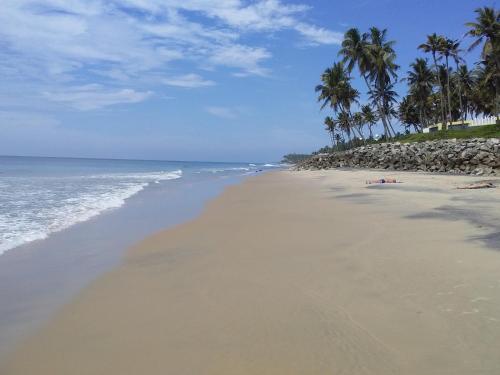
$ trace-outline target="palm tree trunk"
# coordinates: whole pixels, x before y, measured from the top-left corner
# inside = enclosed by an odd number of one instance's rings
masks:
[[[462,93],[461,86],[462,86],[461,83],[459,73],[459,63],[457,59],[456,62],[456,67],[458,83],[459,99],[460,115],[462,123],[463,126],[465,123],[465,111],[463,107]]]
[[[393,127],[389,118],[387,118],[388,124],[390,128],[391,131],[392,129],[393,136],[396,136],[396,133]]]
[[[379,115],[379,116],[382,121],[384,129],[384,133],[387,139],[388,135],[388,128],[386,119],[381,107],[381,106],[378,100],[376,99],[375,101]],[[373,92],[371,87],[365,74],[362,74],[363,78],[368,89],[368,93],[372,96],[373,96]]]
[[[496,46],[494,42],[490,39],[490,43],[492,47],[492,52],[493,54],[496,67],[495,78],[494,83],[495,81],[495,116],[497,120],[497,124],[498,124],[500,119],[499,116],[499,105],[500,100],[499,96],[500,74],[500,57],[498,51],[499,46]]]
[[[439,71],[437,63],[436,56],[435,52],[432,52],[433,59],[436,72],[436,77],[437,77],[440,90],[440,99],[441,97],[440,104],[441,106],[442,130],[446,130],[445,110],[444,109],[444,98],[442,86],[441,81],[439,74]]]
[[[420,125],[423,129],[424,124],[423,113],[422,115],[422,110],[423,109],[419,108],[419,117]]]
[[[363,134],[361,129],[355,126],[356,129],[360,138],[361,138],[364,142],[365,138]]]
[[[448,56],[446,56],[446,60],[447,76],[447,93],[448,109],[448,113],[450,125],[452,124],[451,105],[451,101],[450,82],[449,61],[449,60]]]

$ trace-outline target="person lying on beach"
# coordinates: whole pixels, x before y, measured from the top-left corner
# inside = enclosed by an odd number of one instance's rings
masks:
[[[383,179],[368,180],[367,179],[366,184],[376,184],[393,183],[397,183],[397,180],[395,179],[387,179],[381,178]]]
[[[476,189],[491,188],[495,188],[495,186],[493,183],[489,182],[480,182],[478,183],[473,183],[465,186],[457,187],[457,189]]]

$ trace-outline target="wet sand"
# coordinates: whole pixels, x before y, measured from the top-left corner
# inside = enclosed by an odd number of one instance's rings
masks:
[[[492,179],[470,177],[366,171],[333,171],[299,172],[280,171],[251,178],[244,183],[227,189],[221,196],[211,202],[199,218],[146,239],[132,249],[122,264],[92,284],[61,310],[40,331],[22,343],[0,367],[0,374],[68,374],[220,374],[385,374],[500,374],[500,189],[459,190],[455,187],[474,181]],[[365,179],[395,176],[402,184],[365,185]]]

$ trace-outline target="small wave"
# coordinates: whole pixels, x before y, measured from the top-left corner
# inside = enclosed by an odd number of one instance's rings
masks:
[[[166,180],[177,179],[182,177],[182,170],[177,170],[175,171],[162,171],[156,172],[134,173],[122,173],[102,174],[92,175],[87,178],[96,179],[118,179],[122,180],[127,179],[133,179],[149,181],[161,181]]]
[[[252,168],[244,167],[232,167],[228,168],[209,168],[203,169],[204,172],[217,173],[232,171],[250,171],[251,169]]]
[[[33,205],[37,207],[37,210],[22,209],[15,215],[0,215],[0,255],[6,251],[29,242],[46,238],[52,233],[66,229],[75,224],[86,221],[110,209],[118,208],[125,204],[126,200],[138,193],[151,183],[159,183],[166,180],[182,178],[182,170],[177,171],[165,172],[122,174],[109,174],[86,176],[80,176],[80,180],[72,181],[73,185],[80,185],[78,189],[66,191],[64,196],[59,195],[55,201],[51,197],[55,194],[52,190],[39,191],[33,194]],[[61,179],[60,184],[64,185],[67,180]],[[36,205],[45,200],[45,205]]]
[[[279,165],[267,163],[262,166],[264,167],[279,167]]]

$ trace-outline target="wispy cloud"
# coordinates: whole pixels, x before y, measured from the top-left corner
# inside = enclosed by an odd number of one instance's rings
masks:
[[[148,82],[152,89],[161,82],[157,77],[164,76],[163,84],[180,87],[197,88],[215,85],[213,81],[204,79],[192,70],[197,69],[228,69],[230,74],[237,76],[266,76],[271,73],[265,63],[273,57],[269,46],[259,45],[260,39],[246,36],[258,34],[265,38],[271,33],[287,30],[295,31],[299,39],[309,45],[340,43],[340,34],[305,21],[304,16],[310,6],[278,0],[257,0],[250,2],[239,0],[72,0],[3,0],[0,15],[0,76],[12,85],[18,82],[36,81],[38,87],[45,85],[45,98],[66,103],[77,109],[93,109],[120,102],[131,103],[144,100],[148,95],[137,88]],[[174,77],[169,76],[171,65],[179,61],[191,70]],[[97,82],[102,86],[98,89],[89,89],[89,85]],[[69,96],[56,95],[65,91]],[[114,91],[102,88],[115,87]]]
[[[98,109],[111,105],[129,103],[137,103],[143,101],[153,94],[149,91],[145,92],[139,92],[132,89],[119,89],[117,90],[107,89],[97,84],[91,84],[82,86],[72,87],[62,90],[51,92],[43,92],[44,96],[49,100],[62,103],[76,109],[84,111]]]
[[[214,65],[221,65],[233,68],[239,68],[241,73],[240,76],[251,75],[249,74],[264,76],[268,73],[268,69],[261,66],[261,62],[271,57],[271,53],[264,48],[256,47],[252,47],[236,44],[223,46],[215,48],[212,55],[208,60],[208,62]]]
[[[308,24],[302,23],[298,23],[294,26],[296,30],[306,37],[307,41],[314,45],[315,44],[341,44],[343,37],[343,33],[333,31],[323,28]]]
[[[204,79],[203,77],[197,74],[190,73],[192,74],[186,74],[184,75],[167,78],[162,81],[165,85],[187,88],[195,88],[213,86],[216,84],[214,81]]]
[[[207,112],[212,115],[220,118],[229,119],[234,119],[238,117],[239,113],[236,109],[227,107],[215,106],[209,106],[205,108],[206,112]]]

